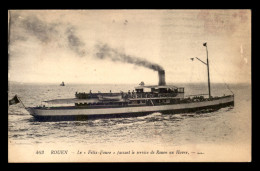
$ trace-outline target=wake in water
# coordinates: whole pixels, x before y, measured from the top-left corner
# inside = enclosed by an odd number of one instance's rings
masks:
[[[110,142],[114,143],[141,142],[153,143],[157,142],[166,145],[183,144],[191,142],[222,142],[228,140],[237,129],[241,129],[238,126],[234,128],[231,124],[240,118],[245,116],[240,111],[244,110],[245,106],[250,106],[250,101],[244,100],[250,98],[250,91],[237,89],[236,93],[236,103],[234,108],[227,107],[210,113],[200,113],[164,114],[157,112],[142,116],[126,117],[97,118],[81,120],[55,121],[47,121],[43,122],[36,119],[32,116],[23,108],[18,104],[8,108],[8,136],[13,143],[19,144],[30,143],[28,144],[59,142],[63,143],[104,144]],[[66,97],[70,97],[71,92],[65,88],[61,90],[59,86],[51,85],[29,85],[14,85],[9,88],[15,94],[19,94],[23,99],[25,106],[29,105],[37,106],[38,101],[56,98],[58,92]],[[111,89],[114,93],[118,88],[118,86],[110,85],[104,85],[103,88],[109,91]],[[79,85],[74,88],[76,92],[77,90],[86,90],[86,85]],[[43,95],[41,99],[37,99],[39,92],[44,92],[50,89],[49,93]],[[125,86],[126,91],[133,86]],[[190,92],[193,94],[192,86],[190,86]],[[244,94],[249,96],[244,98]],[[26,91],[20,91],[21,89]],[[245,86],[244,88],[249,88]]]

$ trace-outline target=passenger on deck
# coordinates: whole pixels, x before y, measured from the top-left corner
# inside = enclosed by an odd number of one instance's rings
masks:
[[[135,98],[136,93],[135,92],[133,89],[132,94],[132,98]]]
[[[92,91],[90,89],[90,93],[88,94],[90,94],[90,98],[92,98]]]

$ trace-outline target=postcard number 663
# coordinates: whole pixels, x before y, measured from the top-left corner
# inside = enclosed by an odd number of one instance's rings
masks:
[[[36,154],[44,154],[44,150],[38,150],[37,149]]]

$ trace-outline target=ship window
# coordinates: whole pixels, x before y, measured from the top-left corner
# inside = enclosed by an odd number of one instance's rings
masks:
[[[137,103],[140,104],[140,100],[138,100]]]
[[[180,93],[184,93],[184,88],[178,88],[178,92]]]
[[[143,91],[143,89],[136,89],[137,94],[138,93],[142,93]]]

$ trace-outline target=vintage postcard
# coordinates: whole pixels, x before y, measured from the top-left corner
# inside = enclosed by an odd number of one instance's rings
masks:
[[[251,56],[251,10],[145,10],[8,10],[8,153],[9,163],[60,162],[251,162],[251,156]]]

